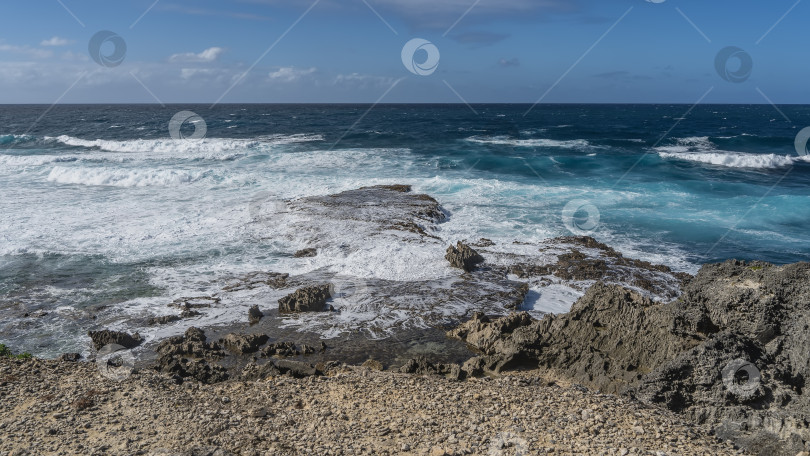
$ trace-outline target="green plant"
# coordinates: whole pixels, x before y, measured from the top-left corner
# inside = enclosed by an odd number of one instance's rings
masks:
[[[31,359],[32,355],[29,353],[23,353],[15,355],[5,344],[0,344],[0,357],[6,357],[20,359]]]

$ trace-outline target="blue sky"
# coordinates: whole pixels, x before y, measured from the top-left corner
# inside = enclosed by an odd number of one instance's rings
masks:
[[[708,92],[703,103],[810,103],[807,20],[810,2],[715,0],[526,0],[153,0],[7,0],[0,5],[0,103],[124,103],[359,102],[413,102],[428,103],[525,102],[626,102],[695,103]],[[441,53],[436,72],[426,76],[410,73],[400,57],[404,45],[416,37],[432,42]],[[110,30],[126,41],[126,54],[122,64],[109,68],[94,62],[87,45],[96,32]],[[751,56],[754,67],[746,81],[735,83],[724,80],[715,69],[715,56],[726,46],[736,46]],[[105,43],[100,54],[112,53],[113,44]],[[732,72],[740,63],[734,59],[727,64]],[[424,50],[415,54],[417,63],[425,58]]]

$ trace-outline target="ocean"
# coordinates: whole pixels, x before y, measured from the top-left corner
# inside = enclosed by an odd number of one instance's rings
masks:
[[[98,327],[139,331],[150,340],[181,333],[189,326],[222,324],[243,319],[251,303],[270,309],[283,292],[272,290],[221,297],[223,284],[254,271],[270,271],[299,276],[331,273],[365,289],[376,283],[424,283],[458,276],[445,261],[443,249],[459,240],[490,239],[506,253],[561,236],[587,234],[630,257],[665,265],[676,271],[695,273],[701,264],[734,258],[783,264],[810,260],[810,159],[797,153],[793,139],[810,121],[809,106],[706,105],[539,105],[526,114],[529,105],[188,105],[6,106],[0,108],[0,342],[45,357],[69,351],[88,352],[87,330]],[[429,232],[442,242],[428,245],[401,245],[333,221],[297,220],[287,204],[300,198],[333,194],[366,186],[406,184],[437,199],[448,217]],[[389,337],[403,324],[412,330],[432,324],[407,310],[365,305],[354,308],[347,305],[338,319],[279,317],[279,326],[329,339],[352,331],[373,340]],[[154,328],[142,323],[144,317],[167,314],[167,305],[180,297],[217,296],[220,300],[200,317]],[[533,284],[532,313],[564,311],[580,293]],[[206,136],[202,139],[172,139],[169,122],[181,110],[199,115],[181,126],[181,136]],[[440,311],[447,321],[464,317],[474,303],[457,300]],[[310,246],[319,249],[316,257],[294,258],[291,253]]]

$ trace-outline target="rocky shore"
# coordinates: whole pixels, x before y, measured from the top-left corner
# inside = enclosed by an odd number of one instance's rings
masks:
[[[497,245],[488,239],[457,241],[448,246],[433,234],[447,215],[433,197],[411,193],[409,186],[383,186],[287,202],[285,206],[301,218],[301,232],[340,227],[388,239],[392,244],[429,246],[452,267],[454,277],[410,282],[387,280],[346,281],[322,271],[295,276],[263,270],[229,280],[215,296],[178,297],[169,305],[182,313],[152,317],[148,324],[183,326],[180,334],[148,342],[139,334],[94,327],[88,334],[93,349],[87,361],[74,352],[55,360],[0,358],[0,456],[30,454],[164,454],[171,455],[336,454],[524,455],[533,454],[715,454],[808,455],[810,451],[810,399],[803,393],[810,371],[810,263],[782,266],[736,261],[704,266],[695,277],[626,256],[590,237],[555,238],[539,244]],[[245,308],[243,324],[213,328],[183,324],[227,304],[233,293],[254,293],[275,298]],[[534,312],[531,288],[556,287],[578,296],[567,313]],[[279,327],[301,321],[355,335],[325,341]],[[374,336],[391,327],[422,341],[424,346],[408,345],[395,336],[378,340],[356,335],[363,329]],[[384,327],[370,321],[363,327],[343,314],[355,310],[383,316]],[[295,258],[322,256],[319,244],[290,254]],[[387,339],[397,341],[392,355],[380,348]]]
[[[256,381],[227,381],[211,385],[190,381],[178,384],[170,377],[148,369],[137,371],[121,382],[101,376],[95,364],[37,360],[25,361],[2,359],[0,367],[0,454],[5,455],[227,455],[519,455],[542,454],[620,455],[727,455],[739,453],[728,443],[722,442],[680,416],[621,397],[600,394],[534,373],[514,373],[495,378],[474,378],[461,382],[439,377],[380,372],[364,367],[337,367],[326,375],[301,378],[283,375]]]

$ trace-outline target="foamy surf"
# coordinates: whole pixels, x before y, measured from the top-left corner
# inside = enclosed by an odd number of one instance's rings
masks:
[[[45,137],[45,141],[55,141],[65,145],[112,152],[141,153],[157,153],[181,156],[188,153],[218,153],[238,151],[299,143],[323,141],[322,135],[302,134],[294,135],[278,135],[264,136],[252,139],[207,138],[200,140],[146,139],[127,140],[123,141],[96,139],[89,140],[63,135],[56,137]]]
[[[574,149],[587,148],[592,145],[586,140],[581,139],[573,140],[532,139],[515,139],[503,136],[489,137],[474,136],[465,139],[469,142],[481,144],[502,145],[525,148],[530,147]]]
[[[202,178],[206,173],[199,171],[194,172],[177,170],[133,169],[92,168],[78,167],[68,167],[56,166],[47,177],[47,181],[63,184],[71,184],[93,186],[134,187],[163,186],[175,186],[192,183]]]
[[[773,169],[791,166],[799,162],[809,162],[808,157],[772,154],[761,154],[721,150],[707,137],[688,137],[677,139],[675,144],[655,148],[661,158],[694,162],[718,166],[734,168],[765,169]]]

